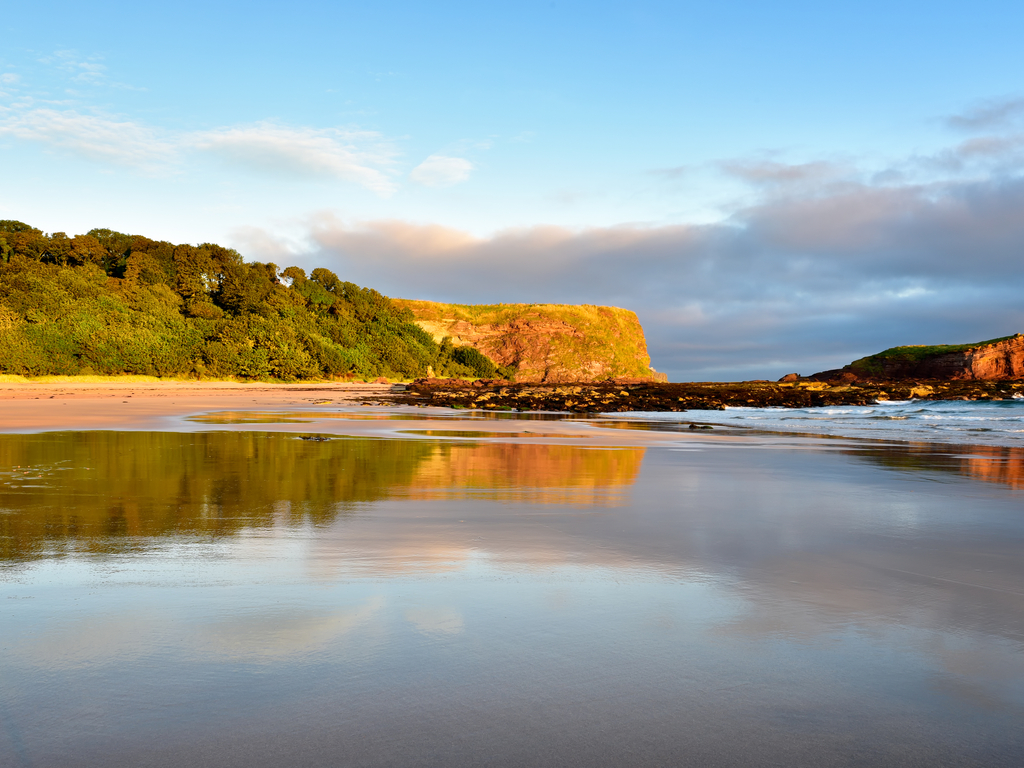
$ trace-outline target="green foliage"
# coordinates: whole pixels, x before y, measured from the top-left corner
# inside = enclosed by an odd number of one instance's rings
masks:
[[[451,337],[444,337],[441,342],[436,356],[433,362],[433,367],[439,376],[470,378],[485,378],[490,379],[498,376],[498,369],[490,359],[474,348],[466,346],[454,347]]]
[[[292,266],[280,272],[276,265],[245,261],[236,251],[214,244],[179,245],[99,228],[73,238],[61,232],[48,235],[21,222],[0,220],[0,373],[27,375],[126,374],[290,380],[327,377],[408,378],[425,375],[430,365],[448,375],[493,377],[495,365],[478,351],[466,348],[442,350],[432,337],[412,322],[412,314],[378,292],[344,281],[327,269],[316,268],[308,278],[302,269]]]

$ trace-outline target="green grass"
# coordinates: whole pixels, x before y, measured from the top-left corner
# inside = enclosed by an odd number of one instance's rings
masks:
[[[917,361],[922,360],[940,355],[961,352],[974,348],[985,346],[1012,339],[1015,335],[1011,335],[989,340],[972,343],[955,345],[912,345],[896,347],[885,350],[869,357],[894,358]]]

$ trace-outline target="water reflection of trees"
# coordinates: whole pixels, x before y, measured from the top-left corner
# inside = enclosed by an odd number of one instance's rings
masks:
[[[605,489],[632,484],[638,472],[644,449],[594,450],[548,445],[494,445],[405,440],[337,438],[321,442],[305,441],[293,435],[246,432],[179,433],[95,432],[0,435],[0,561],[22,560],[69,551],[120,552],[140,546],[153,537],[230,535],[249,528],[285,524],[325,525],[367,503],[394,497],[421,499],[458,495],[506,500],[516,496],[534,503],[596,503],[608,498]]]
[[[1024,489],[1024,449],[1007,446],[964,446],[923,443],[892,445],[873,445],[869,447],[852,449],[847,452],[872,463],[891,469],[903,471],[953,473],[985,482],[996,483],[1015,489]]]

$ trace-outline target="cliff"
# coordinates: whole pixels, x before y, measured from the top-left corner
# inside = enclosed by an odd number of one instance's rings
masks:
[[[1010,336],[972,344],[924,346],[920,345],[896,347],[855,361],[841,369],[819,373],[809,378],[823,380],[843,379],[849,381],[860,379],[879,380],[923,379],[957,381],[994,381],[1024,379],[1024,334]]]
[[[393,299],[396,305],[411,310],[418,325],[439,341],[450,336],[455,346],[470,346],[477,349],[500,366],[517,366],[517,381],[554,383],[599,381],[608,379],[667,380],[651,368],[643,330],[634,312],[619,308],[584,305],[514,304],[482,305],[446,304],[415,300]]]

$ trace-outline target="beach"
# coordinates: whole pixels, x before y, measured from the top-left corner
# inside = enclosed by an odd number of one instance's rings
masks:
[[[1015,448],[761,431],[721,424],[711,431],[688,429],[700,412],[651,417],[497,413],[385,404],[387,385],[66,386],[4,386],[0,450],[0,610],[4,653],[0,663],[0,763],[20,766],[634,765],[1019,765],[1024,757],[1024,558],[1020,456]]]
[[[211,429],[342,434],[371,437],[408,435],[408,430],[437,428],[437,420],[443,420],[451,431],[479,430],[480,419],[488,419],[487,430],[518,440],[546,441],[553,432],[562,442],[576,438],[588,445],[643,445],[670,442],[678,438],[646,432],[626,433],[610,427],[605,429],[549,414],[544,429],[522,426],[522,420],[531,418],[530,414],[467,412],[444,407],[422,408],[393,403],[393,397],[402,390],[390,384],[350,383],[275,384],[219,382],[154,382],[111,384],[66,382],[34,383],[0,384],[0,432],[34,432],[76,430],[161,430],[190,431]]]
[[[63,429],[91,429],[160,428],[165,418],[184,416],[212,410],[269,409],[308,405],[323,399],[358,405],[362,401],[376,401],[391,391],[391,385],[363,383],[332,384],[328,383],[270,384],[217,381],[197,382],[154,380],[93,382],[71,379],[67,381],[50,381],[0,382],[0,407],[4,408],[0,429],[7,431],[37,431]]]

